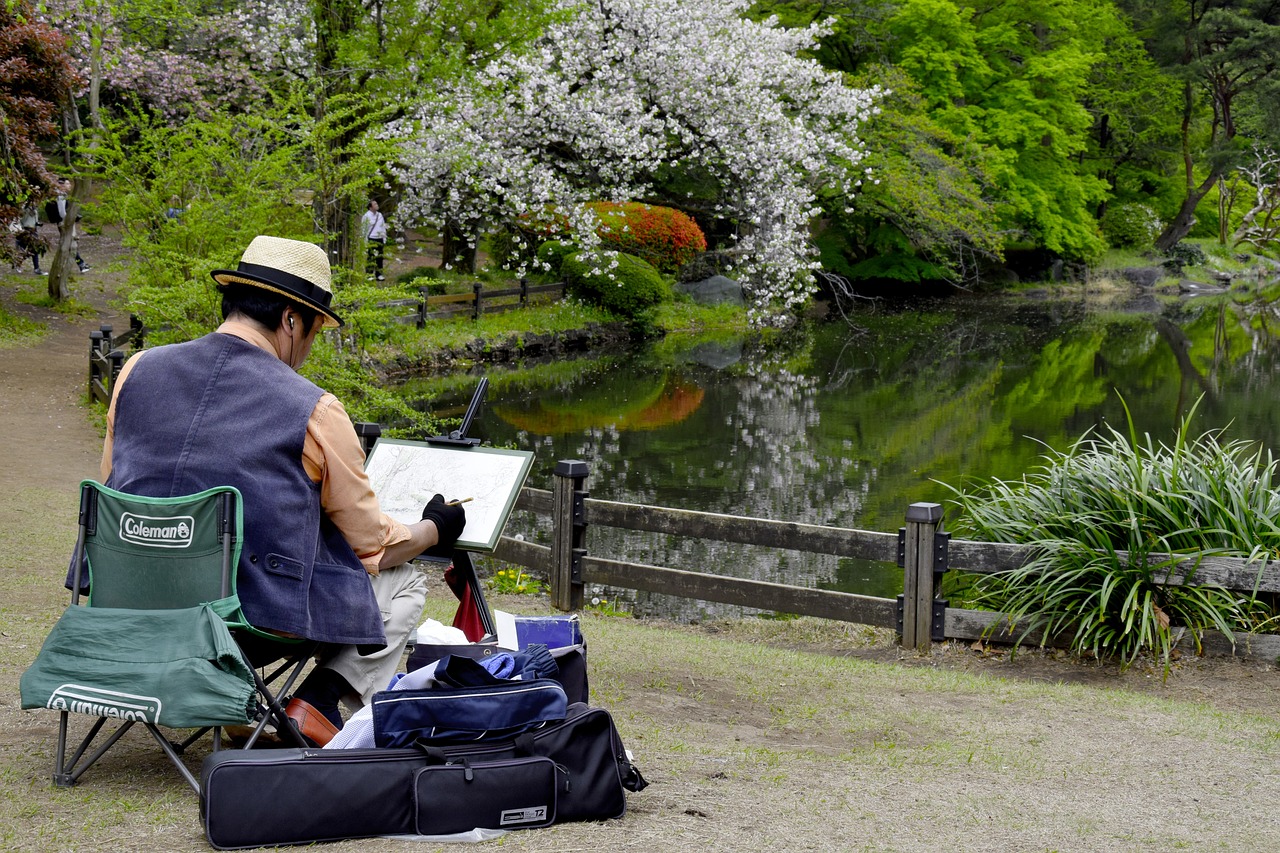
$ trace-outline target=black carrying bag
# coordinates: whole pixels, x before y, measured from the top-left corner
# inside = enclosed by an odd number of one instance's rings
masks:
[[[421,835],[453,835],[477,828],[510,830],[550,826],[556,819],[558,790],[563,784],[556,763],[546,757],[526,757],[516,759],[474,763],[467,759],[424,767],[415,774],[413,793],[416,832]]]
[[[419,825],[415,796],[419,771],[429,766],[461,765],[464,760],[474,768],[526,758],[545,758],[557,765],[555,821],[598,820],[623,816],[626,805],[624,790],[640,791],[648,784],[630,762],[608,711],[577,704],[569,706],[565,720],[509,739],[462,745],[389,749],[330,749],[221,750],[208,756],[202,765],[200,811],[208,843],[219,849],[291,845],[342,839],[417,833]]]
[[[626,808],[625,790],[639,792],[648,784],[629,758],[611,717],[604,709],[574,704],[569,706],[565,721],[501,741],[426,747],[432,761],[460,761],[465,759],[474,764],[530,756],[546,757],[555,762],[563,773],[565,785],[558,791],[557,822],[621,818]]]
[[[421,748],[334,750],[292,748],[263,750],[220,750],[207,756],[202,765],[200,807],[201,820],[209,843],[218,850],[286,845],[394,834],[413,834],[417,829],[412,794],[416,773],[428,764],[428,757]]]

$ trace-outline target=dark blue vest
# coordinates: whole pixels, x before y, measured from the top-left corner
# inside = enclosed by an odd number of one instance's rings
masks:
[[[138,360],[118,393],[111,473],[107,485],[121,491],[156,497],[190,494],[219,485],[233,485],[243,494],[244,540],[238,573],[238,591],[245,614],[255,627],[274,629],[325,642],[352,644],[385,644],[381,615],[364,567],[320,506],[320,491],[301,464],[307,422],[323,391],[271,354],[235,336],[215,333],[190,342],[157,348]]]

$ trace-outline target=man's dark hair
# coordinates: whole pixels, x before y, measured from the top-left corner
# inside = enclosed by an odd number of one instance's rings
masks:
[[[260,287],[238,283],[231,283],[222,287],[222,297],[221,310],[224,321],[232,313],[238,311],[270,329],[274,330],[280,323],[281,315],[285,308],[292,307],[304,321],[304,328],[308,330],[314,327],[316,320],[320,315],[315,309],[277,293]]]

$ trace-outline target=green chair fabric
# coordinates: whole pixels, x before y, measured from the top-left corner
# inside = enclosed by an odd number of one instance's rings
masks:
[[[223,530],[233,533],[242,527],[239,493],[233,489],[213,489],[189,496],[170,498],[150,498],[128,495],[87,480],[82,486],[92,489],[91,499],[96,503],[96,526],[84,539],[91,587],[88,605],[95,607],[146,609],[186,608],[236,595],[234,574],[222,572],[224,547],[232,567],[239,560],[240,540],[224,541]],[[224,519],[223,495],[234,496],[234,517]]]
[[[196,607],[155,610],[69,606],[46,639],[36,662],[22,674],[20,685],[23,709],[42,708],[155,724],[175,728],[246,724],[255,710],[255,682],[225,623],[207,603]]]

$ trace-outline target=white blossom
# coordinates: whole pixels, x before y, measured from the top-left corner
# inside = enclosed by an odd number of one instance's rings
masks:
[[[573,0],[553,0],[562,14],[527,53],[501,55],[478,70],[474,79],[443,87],[435,98],[383,132],[403,141],[397,173],[407,192],[400,215],[423,224],[451,225],[474,237],[507,221],[566,222],[573,240],[590,252],[598,251],[597,220],[584,201],[652,198],[654,176],[664,163],[708,175],[718,188],[716,215],[738,222],[735,273],[749,289],[752,319],[761,324],[794,311],[808,299],[817,262],[808,234],[819,187],[851,198],[865,169],[858,127],[873,109],[878,91],[849,89],[838,76],[797,55],[827,31],[821,25],[793,31],[741,17],[751,4],[742,0],[601,0],[587,5]]]

